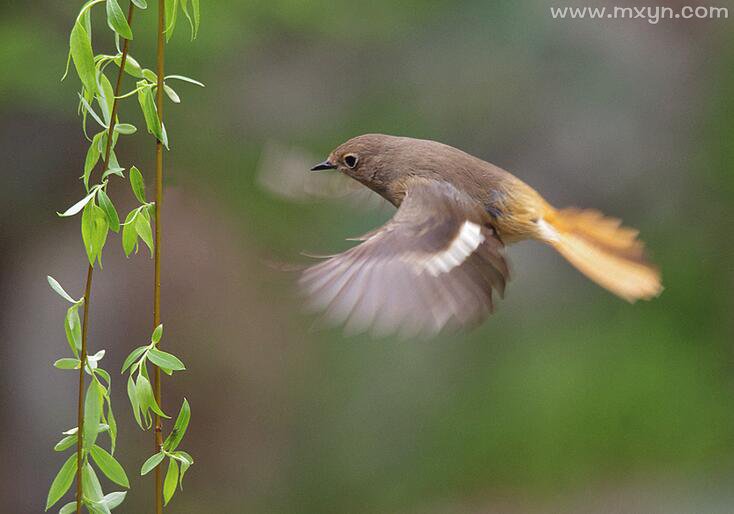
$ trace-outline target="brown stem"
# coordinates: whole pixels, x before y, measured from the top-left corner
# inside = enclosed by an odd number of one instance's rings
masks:
[[[82,336],[80,356],[77,425],[78,429],[77,436],[77,465],[76,488],[76,513],[81,514],[83,491],[82,479],[83,447],[84,405],[84,375],[87,362],[87,336],[91,289],[93,276],[93,265],[90,264],[87,271],[84,300],[84,310],[82,326]],[[123,44],[119,69],[114,94],[107,140],[102,168],[103,172],[108,168],[111,153],[113,137],[118,105],[118,96],[120,96],[123,76],[128,53],[129,40],[123,39]],[[128,24],[132,25],[134,9],[134,4],[130,1],[127,17]]]
[[[156,140],[155,209],[154,280],[154,303],[153,324],[154,330],[160,323],[160,293],[161,285],[160,272],[162,191],[163,187],[163,145],[160,140]],[[157,111],[161,124],[163,124],[164,63],[164,56],[165,42],[164,38],[165,20],[165,0],[158,0],[157,58],[157,80],[156,103]],[[163,510],[162,466],[158,465],[155,469],[155,500],[156,514],[161,514]],[[162,421],[160,416],[156,415],[155,419],[154,442],[154,451],[159,452],[163,444],[162,429]],[[161,398],[161,383],[160,368],[154,365],[154,396],[158,405],[162,407]]]
[[[76,510],[77,514],[81,514],[81,510],[83,494],[82,479],[83,443],[84,415],[84,375],[87,357],[87,335],[89,310],[91,289],[93,274],[93,265],[88,266],[84,298],[84,308],[82,328],[82,339],[81,343],[78,394],[78,409],[77,416],[78,420],[77,429],[77,445]]]

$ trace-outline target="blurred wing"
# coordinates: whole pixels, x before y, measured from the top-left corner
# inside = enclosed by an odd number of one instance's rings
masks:
[[[311,166],[323,158],[312,154],[302,148],[271,141],[264,144],[257,167],[256,175],[259,185],[274,195],[293,201],[310,202],[338,199],[349,203],[350,207],[366,210],[382,209],[390,205],[381,197],[350,177],[336,171],[316,173],[308,171]]]
[[[446,326],[457,327],[479,323],[493,310],[493,289],[503,294],[509,271],[501,250],[503,245],[489,224],[489,218],[480,206],[447,183],[414,179],[396,215],[383,226],[359,239],[362,243],[304,271],[300,283],[315,309],[326,310],[326,317],[333,322],[346,322],[347,332],[359,332],[368,329],[379,335],[398,332],[405,336],[436,333]]]

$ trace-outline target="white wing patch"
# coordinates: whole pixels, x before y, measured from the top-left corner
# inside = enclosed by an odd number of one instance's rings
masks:
[[[425,254],[412,254],[404,259],[417,268],[418,273],[428,272],[432,276],[437,276],[441,274],[450,272],[453,268],[462,264],[479,246],[486,239],[481,231],[481,227],[477,224],[467,220],[462,225],[456,236],[450,243],[446,249],[440,252],[426,256]]]

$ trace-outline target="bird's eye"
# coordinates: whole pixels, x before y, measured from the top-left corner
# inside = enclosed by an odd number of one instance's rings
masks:
[[[358,158],[356,155],[352,154],[348,154],[344,156],[344,162],[348,168],[353,169],[355,168],[358,162]]]

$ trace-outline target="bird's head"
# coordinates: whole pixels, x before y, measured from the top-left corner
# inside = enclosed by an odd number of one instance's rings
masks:
[[[379,134],[365,134],[351,139],[342,144],[332,151],[326,160],[312,167],[310,171],[318,171],[334,169],[347,175],[379,192],[391,181],[397,178],[402,169],[395,161],[398,149],[401,145],[403,138]]]

